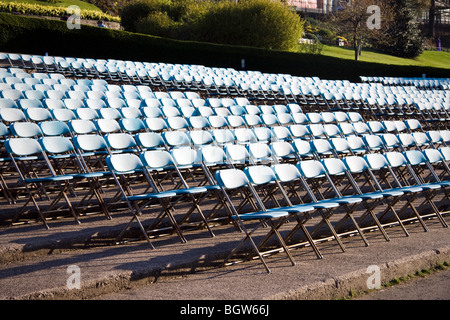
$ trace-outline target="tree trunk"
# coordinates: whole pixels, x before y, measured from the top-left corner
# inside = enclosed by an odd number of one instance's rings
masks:
[[[353,42],[354,42],[355,61],[358,61],[359,59],[359,58],[361,51],[361,44],[359,40],[355,37]]]
[[[430,3],[429,13],[428,32],[430,37],[435,37],[435,0],[431,0]]]

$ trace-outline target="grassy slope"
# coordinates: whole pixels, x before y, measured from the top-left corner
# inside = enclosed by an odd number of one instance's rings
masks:
[[[378,63],[391,65],[408,66],[420,66],[450,69],[450,52],[446,52],[426,51],[418,57],[414,59],[409,59],[401,58],[364,49],[360,57],[360,61],[365,62]],[[354,60],[354,52],[352,48],[346,47],[338,47],[325,45],[322,52],[323,55],[348,60]]]
[[[80,0],[61,0],[55,3],[48,2],[35,0],[2,0],[2,2],[12,2],[25,3],[36,4],[44,6],[69,7],[67,6],[73,5],[77,5],[82,10],[91,10],[100,11],[100,9],[94,5]]]

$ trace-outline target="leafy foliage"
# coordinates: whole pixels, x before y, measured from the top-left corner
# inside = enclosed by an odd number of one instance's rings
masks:
[[[129,5],[124,8],[121,15],[122,25],[125,30],[155,35],[172,37],[178,39],[201,41],[226,44],[252,46],[270,49],[287,50],[294,50],[303,30],[303,22],[298,15],[292,12],[281,2],[266,0],[247,0],[238,2],[220,1],[215,2],[190,0],[186,1],[176,0],[143,0]]]
[[[424,38],[417,22],[417,11],[412,8],[411,0],[392,0],[392,6],[394,9],[395,19],[390,25],[386,33],[386,40],[378,48],[385,52],[397,56],[407,58],[414,58],[420,55],[424,49]]]

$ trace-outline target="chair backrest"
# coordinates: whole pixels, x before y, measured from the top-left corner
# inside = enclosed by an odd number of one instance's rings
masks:
[[[234,144],[225,144],[224,149],[225,153],[228,159],[233,162],[245,162],[250,156],[248,152],[248,151],[244,145]]]
[[[22,137],[27,138],[44,136],[38,124],[31,122],[14,122],[9,127],[12,134],[18,137]]]
[[[131,173],[140,170],[144,167],[142,162],[137,155],[124,153],[125,154],[118,154],[108,155],[105,160],[106,163],[109,169],[116,174],[120,174]]]
[[[167,123],[164,119],[160,118],[146,118],[143,120],[148,129],[155,132],[164,131],[164,130],[168,129],[168,127]]]
[[[235,138],[234,134],[231,130],[227,129],[214,129],[213,131],[212,129],[212,134],[217,144],[223,145],[229,143],[234,142],[236,138]]]
[[[180,148],[172,149],[170,152],[175,164],[180,168],[185,167],[190,167],[194,165],[199,163],[199,156],[197,151],[196,150],[189,147],[182,147]]]
[[[310,141],[313,151],[317,152],[319,154],[328,154],[332,152],[334,150],[332,146],[328,140],[324,139],[314,139]]]
[[[308,125],[308,129],[313,138],[321,138],[325,136],[325,130],[323,125],[315,123],[316,124],[312,124]]]
[[[245,186],[249,184],[249,181],[247,177],[243,171],[236,169],[223,169],[225,170],[220,170],[216,171],[215,176],[215,178],[219,186],[223,187],[225,189],[234,189]]]
[[[433,163],[440,162],[445,160],[443,155],[439,150],[435,149],[424,149],[422,152],[426,157],[428,161],[428,162]]]
[[[305,156],[308,157],[312,155],[313,150],[309,141],[304,140],[300,139],[294,139],[292,143],[292,145],[294,148],[297,154],[301,156]]]
[[[387,152],[384,154],[389,163],[389,164],[391,167],[395,167],[404,166],[408,164],[408,161],[402,153],[396,152]]]
[[[140,131],[142,131],[146,129],[144,122],[141,119],[137,118],[124,118],[118,120],[118,123],[121,129],[127,132],[134,133]]]
[[[416,142],[412,134],[406,133],[401,133],[397,135],[398,138],[403,147],[411,147],[416,145]]]
[[[365,154],[363,157],[364,159],[371,169],[376,170],[383,169],[381,168],[386,168],[390,165],[387,159],[383,154],[379,153],[373,153],[371,154]]]
[[[327,159],[322,159],[321,161],[326,170],[328,174],[333,175],[340,175],[344,174],[347,170],[347,168],[344,163],[341,159],[333,158],[325,158]]]
[[[167,151],[161,150],[152,150],[148,151],[145,151],[139,155],[142,161],[149,169],[154,170],[159,170],[171,165],[173,165],[173,160],[171,156]]]
[[[409,164],[413,165],[417,165],[422,164],[427,162],[427,160],[425,156],[421,151],[417,150],[408,150],[403,153]]]
[[[301,175],[298,169],[295,165],[291,164],[283,163],[285,164],[275,164],[271,166],[271,168],[275,174],[276,177],[278,181],[283,182],[289,182],[300,179]]]
[[[254,143],[251,143],[247,145],[247,150],[248,148],[249,156],[254,159],[253,160],[257,161],[266,160],[272,159],[272,153],[269,147],[266,143],[258,142]]]
[[[107,144],[103,136],[96,134],[84,134],[80,135],[74,136],[73,141],[74,146],[78,149],[84,151],[88,152],[106,150],[107,148]]]
[[[318,178],[322,177],[326,175],[326,170],[320,161],[314,160],[304,160],[306,161],[301,161],[297,163],[297,167],[304,178]]]
[[[69,126],[65,122],[57,120],[50,120],[52,121],[48,121],[40,122],[39,125],[41,130],[44,135],[49,136],[60,136],[67,135],[71,133]]]
[[[71,138],[59,136],[49,136],[47,137],[43,137],[38,139],[39,142],[44,150],[49,153],[54,154],[60,154],[69,152],[74,150],[74,147],[70,139]]]
[[[30,138],[12,138],[5,141],[5,147],[8,153],[13,154],[17,156],[29,156],[38,154],[43,152],[42,147],[36,139]]]
[[[160,108],[159,107],[147,106],[141,108],[141,111],[144,116],[148,118],[160,118],[164,116]]]
[[[198,156],[201,161],[207,165],[211,165],[220,164],[226,163],[227,157],[225,153],[221,147],[212,145],[207,145],[209,146],[202,146],[202,147],[198,149],[199,156]]]
[[[80,109],[75,109],[74,112],[78,117],[80,119],[90,120],[94,120],[100,118],[100,117],[96,110],[95,109],[85,108],[78,108]]]
[[[0,108],[0,116],[4,121],[8,122],[27,121],[25,113],[21,109],[11,108]]]
[[[104,138],[110,148],[116,150],[123,150],[131,148],[136,148],[137,144],[134,138],[131,134],[125,133],[109,133],[111,134],[106,134]]]
[[[192,130],[188,132],[188,133],[191,140],[194,145],[202,145],[214,143],[214,139],[210,132],[209,131],[201,130]]]
[[[189,129],[189,125],[186,119],[180,116],[177,116],[173,117],[168,117],[166,120],[167,123],[169,127],[173,130]]]
[[[355,173],[363,172],[368,169],[369,169],[369,166],[363,157],[357,156],[349,156],[342,159],[342,160],[345,165],[350,172]]]
[[[276,177],[274,171],[272,171],[270,167],[262,165],[258,165],[256,166],[249,166],[244,169],[244,173],[246,174],[248,179],[252,184],[259,185],[270,183],[276,181]]]
[[[61,108],[62,109],[55,109],[51,110],[51,112],[54,118],[57,120],[65,122],[69,122],[67,121],[78,119],[76,114],[72,111],[74,110],[65,109]]]
[[[207,118],[202,116],[190,116],[192,117],[188,117],[187,120],[191,128],[196,129],[201,129],[210,128],[211,126]]]
[[[269,147],[270,147],[272,153],[275,157],[282,158],[286,157],[295,156],[295,151],[291,143],[290,143],[286,141],[275,141],[271,143],[270,143]]]
[[[307,125],[297,124],[293,124],[295,125],[290,125],[288,128],[294,138],[303,138],[308,136],[311,134]]]
[[[89,120],[81,119],[74,119],[76,120],[71,120],[67,123],[69,127],[73,134],[85,134],[94,132],[98,131],[93,121]]]
[[[142,132],[144,133],[139,133],[135,135],[135,139],[138,145],[141,149],[149,149],[162,148],[166,145],[165,144],[163,137],[159,133],[151,132]]]
[[[190,145],[190,140],[186,132],[180,131],[167,131],[162,134],[162,135],[166,143],[169,147],[177,147]]]

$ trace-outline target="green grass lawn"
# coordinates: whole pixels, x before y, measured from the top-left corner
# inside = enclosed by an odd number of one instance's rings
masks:
[[[99,8],[92,4],[79,0],[64,0],[58,1],[55,3],[53,3],[49,1],[27,0],[2,0],[2,2],[12,2],[23,3],[36,4],[44,6],[66,7],[73,5],[79,6],[81,10],[88,10],[101,11]]]
[[[364,48],[360,57],[360,61],[393,65],[410,66],[423,66],[450,69],[450,52],[425,51],[418,57],[414,59],[408,59],[402,58],[380,53],[370,50],[364,50]],[[343,59],[354,60],[354,52],[352,47],[341,47],[324,45],[322,55],[334,57]]]

